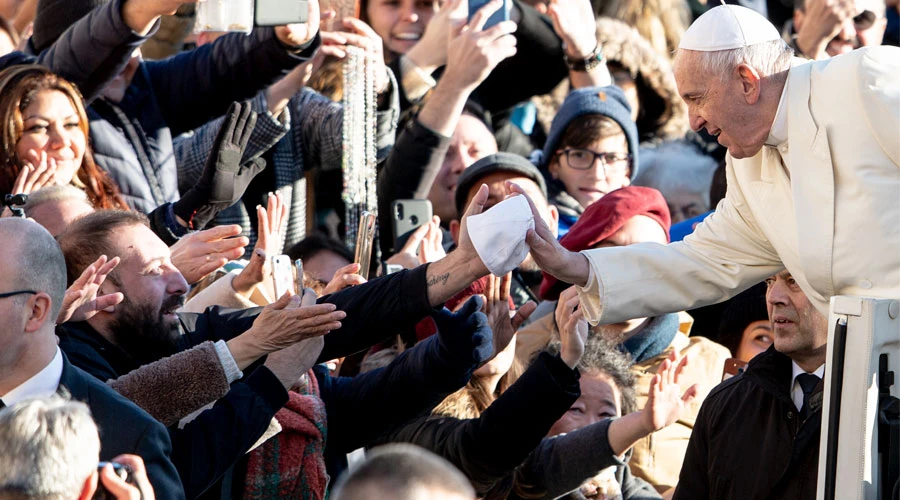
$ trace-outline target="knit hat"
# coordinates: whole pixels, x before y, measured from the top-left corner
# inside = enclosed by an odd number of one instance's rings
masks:
[[[599,115],[608,117],[618,123],[624,132],[627,140],[629,152],[632,158],[631,162],[630,177],[634,178],[638,170],[638,134],[636,124],[631,118],[631,109],[623,91],[614,85],[604,87],[591,87],[576,89],[570,92],[560,107],[552,122],[539,164],[543,169],[547,169],[550,161],[560,145],[563,134],[571,122],[584,115]]]
[[[639,215],[647,216],[657,221],[664,230],[668,242],[671,219],[666,201],[660,192],[652,188],[633,186],[629,186],[615,190],[588,206],[566,235],[558,242],[565,248],[573,252],[577,252],[588,249],[612,236],[618,231],[632,218]],[[558,282],[556,278],[545,272],[540,291],[541,297],[545,300],[555,300],[568,284]]]
[[[744,330],[752,322],[769,319],[765,297],[767,288],[765,283],[759,283],[730,299],[722,314],[717,341],[731,350],[734,356],[741,343]]]
[[[499,152],[480,159],[465,169],[460,176],[457,183],[455,197],[456,208],[461,217],[465,210],[469,191],[481,178],[496,172],[508,172],[515,173],[534,181],[539,187],[543,195],[547,196],[546,184],[543,176],[537,168],[525,158],[515,154],[504,152]]]
[[[33,27],[32,42],[35,53],[39,53],[51,46],[69,27],[98,6],[106,4],[109,0],[39,0]]]

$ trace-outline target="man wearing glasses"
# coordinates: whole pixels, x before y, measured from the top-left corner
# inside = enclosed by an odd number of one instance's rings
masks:
[[[549,202],[559,209],[559,237],[564,236],[586,208],[609,192],[629,185],[637,172],[638,160],[638,139],[636,126],[631,117],[631,109],[623,92],[617,86],[579,88],[569,93],[553,121],[543,150],[540,154],[537,163],[548,180]]]
[[[0,239],[5,242],[6,257],[0,265],[0,386],[0,408],[13,405],[25,399],[46,397],[61,392],[87,404],[100,430],[101,440],[100,460],[108,461],[121,454],[136,454],[144,459],[150,481],[159,498],[184,499],[182,483],[169,457],[171,442],[165,427],[136,406],[98,380],[73,366],[58,348],[55,325],[66,288],[66,266],[60,247],[45,229],[33,221],[17,218],[2,218],[0,222]]]
[[[881,45],[887,24],[885,2],[881,0],[796,0],[793,21],[795,32],[790,38],[791,44],[798,54],[811,59],[818,60],[849,52],[860,47]]]

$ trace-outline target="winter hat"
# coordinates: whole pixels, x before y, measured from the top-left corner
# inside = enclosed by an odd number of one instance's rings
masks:
[[[51,46],[69,27],[98,6],[106,4],[110,0],[39,0],[35,17],[31,42],[33,46],[35,53],[39,53]]]
[[[588,249],[612,236],[624,226],[632,217],[640,215],[648,216],[658,222],[665,231],[668,240],[671,221],[666,201],[660,192],[652,188],[628,186],[613,191],[587,207],[583,213],[565,236],[559,242],[563,247],[573,252],[577,252]],[[545,272],[540,290],[541,297],[545,300],[556,300],[567,284],[558,282],[556,278]]]
[[[461,217],[465,210],[469,191],[479,180],[488,175],[497,172],[508,172],[515,173],[534,181],[539,187],[546,199],[547,193],[547,187],[543,176],[537,168],[526,159],[513,153],[499,152],[480,159],[468,167],[464,169],[457,182],[455,197],[456,208]]]
[[[769,320],[765,297],[767,288],[765,283],[759,283],[730,299],[728,305],[723,311],[719,328],[719,335],[717,341],[729,349],[734,356],[741,343],[744,330],[753,321]]]
[[[626,137],[629,151],[632,157],[631,163],[630,178],[634,178],[638,170],[638,134],[636,124],[631,118],[631,108],[622,90],[614,85],[604,87],[591,87],[576,89],[570,92],[560,107],[552,122],[544,148],[541,155],[540,166],[546,170],[551,159],[559,147],[564,132],[572,121],[584,115],[602,115],[610,118],[619,124]]]

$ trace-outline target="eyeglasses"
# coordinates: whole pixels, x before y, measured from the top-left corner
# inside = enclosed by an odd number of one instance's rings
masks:
[[[610,152],[595,152],[591,150],[585,149],[568,148],[557,152],[566,157],[567,162],[570,167],[577,170],[588,170],[592,168],[596,160],[599,158],[606,176],[625,174],[629,166],[627,162],[631,159],[631,155],[622,153]]]
[[[35,294],[39,293],[37,291],[27,290],[19,290],[21,291],[17,291],[2,293],[0,293],[0,299],[18,295],[23,294]]]

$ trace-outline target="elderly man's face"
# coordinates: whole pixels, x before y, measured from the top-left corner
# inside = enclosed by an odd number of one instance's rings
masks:
[[[748,83],[737,69],[726,75],[712,75],[701,66],[697,52],[686,50],[679,50],[675,60],[674,72],[678,91],[688,107],[691,128],[695,131],[705,129],[711,135],[717,137],[718,143],[727,148],[734,158],[742,158],[751,157],[758,153],[764,144],[774,119],[774,112],[769,116],[765,116],[757,100],[748,95]]]

